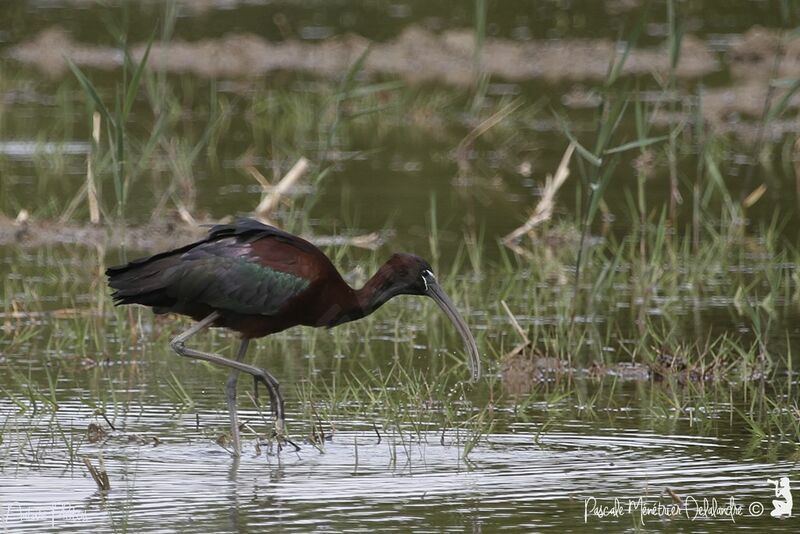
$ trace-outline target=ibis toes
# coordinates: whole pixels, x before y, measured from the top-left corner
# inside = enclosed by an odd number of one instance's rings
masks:
[[[280,421],[280,428],[283,428],[284,422],[284,401],[280,392],[277,380],[269,373],[262,369],[257,373],[253,373],[254,381],[254,387],[257,391],[259,381],[263,383],[267,389],[270,399],[271,412],[276,422],[276,429]]]

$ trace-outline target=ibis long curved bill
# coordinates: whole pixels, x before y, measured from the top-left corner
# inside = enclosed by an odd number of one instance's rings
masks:
[[[456,308],[454,304],[436,281],[428,281],[427,288],[427,295],[434,300],[449,318],[463,339],[468,357],[468,361],[471,371],[471,381],[476,382],[481,378],[481,365],[478,351],[476,343],[466,323]]]

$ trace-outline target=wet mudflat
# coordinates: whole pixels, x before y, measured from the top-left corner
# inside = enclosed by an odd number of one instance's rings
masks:
[[[95,532],[400,531],[660,530],[726,532],[734,528],[795,532],[800,511],[785,519],[772,518],[775,482],[787,476],[799,495],[798,322],[797,56],[800,15],[758,2],[657,4],[644,19],[638,2],[490,3],[485,21],[469,6],[417,2],[324,4],[187,1],[104,6],[90,0],[14,1],[0,7],[0,159],[0,524],[8,532],[79,531]],[[320,243],[352,286],[360,286],[391,252],[403,250],[427,257],[475,333],[488,378],[472,386],[459,339],[430,302],[398,298],[366,320],[325,331],[298,328],[259,341],[249,358],[278,377],[286,397],[290,438],[301,450],[274,441],[267,399],[256,401],[242,380],[239,398],[245,450],[238,462],[231,457],[224,394],[226,371],[178,358],[168,340],[189,325],[184,319],[155,317],[144,309],[113,309],[102,273],[110,265],[192,241],[204,233],[202,225],[252,213],[262,203],[266,220]],[[196,340],[197,348],[232,355],[237,338],[217,330]],[[285,191],[277,184],[304,157],[309,169]],[[82,87],[64,57],[87,77],[107,111]],[[111,490],[99,490],[84,461],[107,474]],[[129,84],[145,54],[150,60],[135,91]],[[90,223],[95,201],[100,223]]]

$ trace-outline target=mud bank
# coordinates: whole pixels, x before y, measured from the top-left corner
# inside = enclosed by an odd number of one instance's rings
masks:
[[[204,238],[207,234],[209,227],[214,224],[230,222],[230,219],[215,221],[203,221],[195,225],[190,225],[176,219],[138,226],[119,227],[115,226],[68,223],[66,224],[55,221],[35,221],[27,220],[21,223],[0,215],[0,246],[36,247],[58,245],[77,245],[105,249],[126,248],[135,250],[152,252],[169,249]],[[335,236],[302,236],[318,246],[351,246],[369,249],[378,248],[391,238],[391,232],[375,233],[352,236],[343,235]]]
[[[362,68],[368,74],[398,77],[411,82],[439,82],[455,86],[467,86],[475,82],[474,35],[468,30],[447,31],[439,34],[411,25],[397,39],[387,42],[375,42],[350,34],[312,42],[295,41],[271,42],[253,34],[231,34],[219,39],[208,39],[191,42],[177,40],[153,45],[149,58],[150,68],[208,78],[252,80],[280,71],[304,71],[323,78],[338,79],[365,51],[370,50]],[[678,96],[683,102],[694,103],[711,127],[719,133],[731,133],[749,141],[760,137],[758,121],[763,113],[770,80],[775,78],[787,80],[800,77],[800,37],[755,26],[743,35],[731,37],[721,49],[692,36],[684,36],[677,73],[683,90]],[[590,88],[593,83],[605,79],[610,61],[622,52],[613,41],[596,39],[513,41],[489,38],[484,45],[481,57],[482,68],[497,80],[513,82],[540,80],[574,84],[561,100],[567,107],[591,107],[596,104],[596,97]],[[124,60],[121,51],[115,48],[92,46],[75,41],[63,28],[53,27],[42,32],[29,41],[5,49],[0,54],[36,68],[55,79],[68,72],[66,57],[82,67],[110,71],[118,69]],[[669,68],[669,53],[664,47],[633,49],[625,63],[624,72],[629,75],[655,75],[663,80]],[[799,131],[795,120],[773,120],[764,131],[768,139],[779,139],[785,134]],[[658,124],[690,120],[690,104],[679,111],[679,116],[669,116],[663,106],[652,118]],[[731,82],[726,85],[698,87],[691,82],[722,71],[729,73]],[[777,103],[789,89],[789,83],[775,83],[771,101]],[[133,46],[132,55],[137,62],[144,54],[144,45]],[[790,108],[800,108],[799,92],[788,103]]]
[[[764,380],[767,375],[767,363],[747,368],[743,374],[740,368],[724,358],[719,361],[705,362],[701,359],[690,361],[684,357],[663,352],[651,361],[643,362],[622,362],[606,364],[595,361],[588,367],[574,367],[566,360],[543,355],[535,350],[529,345],[522,344],[503,357],[500,368],[501,382],[505,391],[514,396],[531,394],[535,389],[543,384],[576,379],[589,379],[600,380],[606,378],[630,382],[657,382],[674,383],[679,385],[742,381],[755,381]]]
[[[203,237],[207,231],[206,227],[183,224],[176,222],[167,222],[136,227],[121,228],[87,224],[83,225],[71,223],[64,224],[56,221],[30,221],[18,222],[10,218],[0,217],[0,246],[9,245],[24,247],[35,247],[60,244],[79,245],[92,247],[111,248],[125,247],[137,250],[151,250],[174,247],[180,243],[187,243]]]
[[[437,81],[455,85],[472,84],[475,76],[474,39],[471,30],[454,30],[438,34],[412,25],[391,42],[373,42],[353,34],[333,37],[319,42],[287,41],[271,42],[253,34],[233,34],[217,39],[208,39],[191,42],[177,40],[153,45],[149,62],[151,67],[174,73],[188,73],[207,78],[249,78],[283,70],[305,71],[324,77],[338,77],[369,48],[364,70],[368,73],[398,76],[411,81]],[[600,80],[606,77],[609,62],[619,52],[618,45],[609,40],[591,39],[514,41],[490,38],[485,41],[481,56],[482,69],[488,74],[511,81],[542,79],[548,81]],[[25,64],[32,65],[52,77],[63,76],[67,70],[66,57],[82,67],[110,70],[118,68],[124,60],[119,49],[86,45],[76,41],[63,28],[55,27],[43,31],[33,39],[7,49],[3,55]],[[683,78],[700,77],[719,70],[720,66],[713,52],[699,39],[687,35],[676,74]],[[625,65],[625,74],[643,74],[669,70],[669,54],[665,47],[633,49]],[[132,57],[140,61],[146,47],[141,44],[133,47]]]

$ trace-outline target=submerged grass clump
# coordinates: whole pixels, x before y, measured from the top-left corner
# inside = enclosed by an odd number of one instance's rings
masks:
[[[374,429],[379,440],[384,436],[391,436],[388,446],[399,440],[403,447],[418,443],[438,442],[463,448],[463,458],[468,457],[470,451],[483,435],[490,433],[493,425],[490,404],[480,409],[469,400],[468,387],[459,377],[463,369],[457,368],[433,375],[412,369],[396,360],[389,369],[365,369],[345,375],[330,384],[305,383],[298,386],[298,399],[301,403],[307,427],[311,428],[310,441],[323,451],[325,432],[333,438],[340,421],[348,421],[348,431]]]

